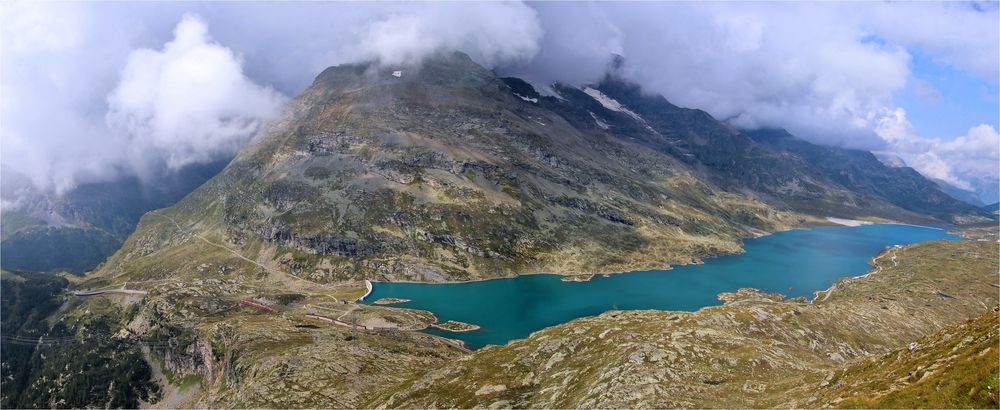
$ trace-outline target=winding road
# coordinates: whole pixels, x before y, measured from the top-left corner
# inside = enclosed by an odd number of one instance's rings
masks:
[[[284,278],[297,282],[303,282],[312,288],[318,286],[322,287],[325,285],[303,279],[283,271],[269,267],[245,256],[237,250],[229,247],[225,245],[214,242],[198,234],[185,229],[175,220],[167,215],[151,214],[151,215],[164,218],[170,221],[180,232],[191,235],[207,244],[227,251],[236,257],[259,267],[263,270],[267,272],[276,274]],[[339,299],[331,295],[326,295],[328,296],[339,302]]]

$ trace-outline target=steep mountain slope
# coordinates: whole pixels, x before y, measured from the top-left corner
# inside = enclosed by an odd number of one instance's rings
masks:
[[[938,241],[891,249],[873,260],[877,268],[868,276],[845,279],[810,303],[748,289],[720,296],[727,304],[694,312],[614,311],[537,331],[526,339],[478,350],[469,356],[397,386],[372,399],[368,404],[393,408],[430,407],[651,408],[696,407],[820,407],[841,402],[846,396],[876,398],[888,391],[887,382],[901,388],[925,375],[936,375],[924,381],[939,386],[954,384],[985,387],[995,382],[998,360],[995,338],[997,294],[998,245],[994,242]],[[979,392],[973,400],[962,401],[968,390],[950,388],[937,394],[941,405],[996,401],[996,392]],[[958,339],[945,330],[961,321],[984,315],[982,323]],[[901,371],[914,368],[924,373],[894,383]],[[960,363],[968,373],[939,373],[950,371],[950,363]],[[959,352],[951,347],[966,346],[961,359],[949,356]],[[895,401],[905,408],[920,404],[914,401]],[[881,367],[860,360],[870,358],[887,366]],[[943,339],[947,346],[931,347]]]
[[[139,346],[135,340],[112,336],[116,324],[122,319],[121,310],[87,306],[84,314],[68,315],[64,292],[68,280],[54,274],[1,270],[0,275],[0,299],[2,303],[2,339],[0,343],[0,405],[4,408],[61,408],[110,407],[132,408],[138,406],[138,400],[155,400],[159,388],[150,378],[149,366],[142,358]]]
[[[875,216],[897,220],[965,223],[984,219],[985,215],[974,207],[951,198],[928,180],[911,169],[896,169],[883,165],[869,152],[817,145],[796,138],[781,130],[740,131],[714,119],[704,111],[677,107],[661,96],[645,94],[639,87],[619,78],[613,69],[600,83],[580,89],[560,84],[551,86],[558,96],[541,96],[528,84],[517,78],[505,78],[506,82],[517,95],[536,100],[539,104],[561,115],[579,129],[605,129],[611,136],[641,144],[670,155],[692,168],[698,178],[727,191],[743,193],[762,200],[780,209],[787,209],[819,215],[836,215],[852,217]]]
[[[1000,335],[1000,309],[995,307],[979,317],[956,325],[878,357],[865,360],[834,373],[828,385],[820,389],[820,400],[842,408],[998,408],[1000,404],[1000,363],[997,339]]]
[[[964,202],[981,208],[986,204],[980,199],[978,194],[972,191],[961,189],[945,181],[936,179],[930,179],[940,186],[942,190],[949,194],[951,196]]]
[[[129,177],[114,181],[82,184],[61,195],[38,191],[26,177],[10,169],[3,169],[2,196],[4,203],[0,223],[0,263],[4,268],[46,272],[63,270],[78,273],[92,269],[121,246],[145,212],[173,204],[219,172],[228,162],[229,158],[211,163],[191,165],[151,182],[144,183],[136,178]]]
[[[666,264],[695,262],[706,256],[739,251],[741,238],[806,222],[806,215],[884,218],[926,222],[985,219],[985,212],[952,199],[914,171],[886,168],[869,153],[818,146],[793,139],[755,139],[716,120],[704,112],[674,106],[661,97],[645,96],[638,88],[610,76],[594,87],[553,86],[558,96],[542,96],[520,79],[500,79],[460,53],[432,58],[418,68],[377,67],[366,63],[328,68],[292,103],[287,115],[240,155],[219,175],[176,206],[151,215],[105,271],[115,275],[140,275],[136,279],[187,272],[210,259],[182,249],[205,239],[266,270],[321,281],[361,279],[440,281],[477,279],[529,272],[601,272],[662,267]]]
[[[739,132],[719,122],[703,111],[678,107],[670,103],[661,96],[645,95],[640,88],[616,77],[611,73],[590,94],[601,94],[624,107],[628,114],[641,120],[648,132],[640,139],[651,146],[688,157],[713,183],[731,190],[751,190],[773,205],[818,214],[875,215],[893,219],[927,220],[927,215],[943,221],[959,223],[982,216],[975,207],[952,198],[936,185],[912,169],[887,167],[870,152],[813,144],[795,137],[782,130],[763,130]]]
[[[400,77],[392,76],[394,69],[363,65],[336,66],[323,72],[264,137],[243,151],[222,173],[173,207],[147,216],[140,228],[104,271],[116,275],[160,275],[132,264],[137,260],[167,275],[185,270],[170,251],[207,235],[263,265],[314,280],[377,279],[441,281],[490,277],[534,271],[587,272],[663,267],[665,263],[690,263],[706,256],[739,251],[740,238],[801,223],[802,218],[699,180],[691,168],[666,153],[609,135],[600,128],[576,128],[557,113],[516,96],[501,80],[460,53],[427,61],[420,69],[404,70]],[[204,262],[197,254],[184,254],[187,269]],[[165,254],[172,259],[152,262]]]
[[[937,184],[908,167],[889,167],[877,159],[872,153],[865,151],[817,145],[797,138],[783,130],[771,130],[766,129],[747,132],[754,140],[774,148],[793,153],[820,170],[831,179],[839,184],[864,197],[880,198],[900,208],[916,213],[930,215],[945,221],[952,220],[960,224],[964,219],[979,215],[975,206],[964,202],[948,194]]]

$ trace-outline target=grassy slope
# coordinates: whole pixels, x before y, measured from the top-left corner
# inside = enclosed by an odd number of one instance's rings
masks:
[[[860,408],[999,408],[998,396],[1000,392],[998,338],[999,334],[998,309],[994,308],[981,316],[916,341],[913,345],[898,349],[882,356],[861,361],[835,373],[828,387],[820,390],[820,399],[835,407]]]

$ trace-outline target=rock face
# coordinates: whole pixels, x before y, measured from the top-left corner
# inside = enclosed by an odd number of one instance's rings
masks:
[[[840,185],[852,191],[862,198],[877,198],[910,212],[929,215],[943,220],[959,223],[961,219],[955,219],[959,215],[974,215],[983,216],[970,208],[970,204],[958,199],[942,189],[940,185],[924,177],[908,166],[897,167],[887,166],[876,158],[871,152],[833,147],[815,145],[797,138],[783,130],[758,130],[747,133],[752,139],[771,148],[795,154]]]
[[[831,294],[812,303],[746,290],[724,296],[727,304],[690,313],[651,311],[608,312],[597,317],[580,319],[534,333],[528,338],[500,347],[486,347],[461,360],[384,391],[386,395],[370,403],[388,407],[473,407],[612,408],[824,406],[845,395],[863,397],[880,385],[883,375],[843,369],[855,360],[882,355],[899,348],[909,352],[907,345],[943,330],[962,320],[976,318],[997,304],[997,245],[993,242],[928,242],[900,249],[895,263],[884,257],[880,271],[867,277],[842,280]],[[987,320],[986,331],[960,344],[980,343],[967,351],[990,356],[975,369],[985,378],[998,367],[994,340],[991,352],[982,338],[995,332],[995,314]],[[947,350],[939,347],[919,362],[927,369],[942,368],[935,360],[949,361]],[[895,361],[890,354],[877,363]]]
[[[903,210],[877,192],[856,192],[793,152],[770,148],[699,111],[675,107],[661,98],[644,98],[637,89],[611,77],[592,88],[578,89],[556,84],[557,97],[543,97],[524,81],[499,78],[461,54],[438,56],[398,77],[394,68],[363,64],[327,68],[262,138],[239,154],[225,170],[175,206],[150,214],[119,254],[108,261],[101,274],[149,279],[187,273],[189,263],[179,267],[176,258],[204,263],[215,262],[204,254],[203,238],[253,264],[249,270],[284,273],[317,282],[367,279],[433,281],[469,280],[530,272],[587,273],[656,268],[739,251],[742,238],[811,221],[801,210],[817,215],[876,216],[928,221],[935,218],[921,209]],[[937,215],[944,217],[965,208],[943,208]]]
[[[339,326],[321,325],[309,328],[298,327],[278,317],[259,316],[250,318],[231,318],[225,322],[202,328],[206,333],[217,332],[222,328],[232,329],[234,337],[225,346],[231,350],[228,369],[224,365],[216,383],[209,383],[193,407],[264,408],[358,408],[371,396],[427,369],[437,367],[460,356],[463,352],[435,337],[417,332],[359,332],[357,338],[346,340],[350,330]]]

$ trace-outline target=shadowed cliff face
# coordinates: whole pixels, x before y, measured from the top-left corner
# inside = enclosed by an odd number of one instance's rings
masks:
[[[818,145],[799,139],[783,130],[738,131],[700,110],[677,107],[658,95],[646,95],[635,85],[609,74],[598,84],[581,91],[571,87],[557,86],[557,90],[573,103],[567,104],[555,99],[546,99],[556,111],[576,120],[575,125],[584,127],[598,119],[616,137],[630,139],[679,159],[696,170],[698,177],[724,189],[753,195],[776,207],[819,215],[876,216],[898,220],[938,223],[964,223],[983,219],[986,215],[974,207],[953,198],[932,182],[910,168],[891,168],[878,161],[871,152]]]
[[[816,145],[797,138],[783,130],[770,130],[764,129],[746,133],[754,140],[772,149],[793,154],[801,159],[832,182],[849,190],[858,197],[878,199],[908,212],[930,216],[946,222],[963,223],[978,219],[984,219],[985,214],[971,205],[953,197],[943,190],[941,186],[908,167],[889,167],[876,158],[871,152],[835,147]]]
[[[114,181],[82,184],[62,194],[39,191],[24,176],[4,167],[1,196],[5,203],[0,224],[0,249],[3,268],[46,272],[63,270],[75,273],[82,273],[95,267],[118,249],[135,228],[144,213],[173,204],[222,170],[231,158],[226,158],[211,163],[190,165],[168,175],[144,182],[132,176]]]

